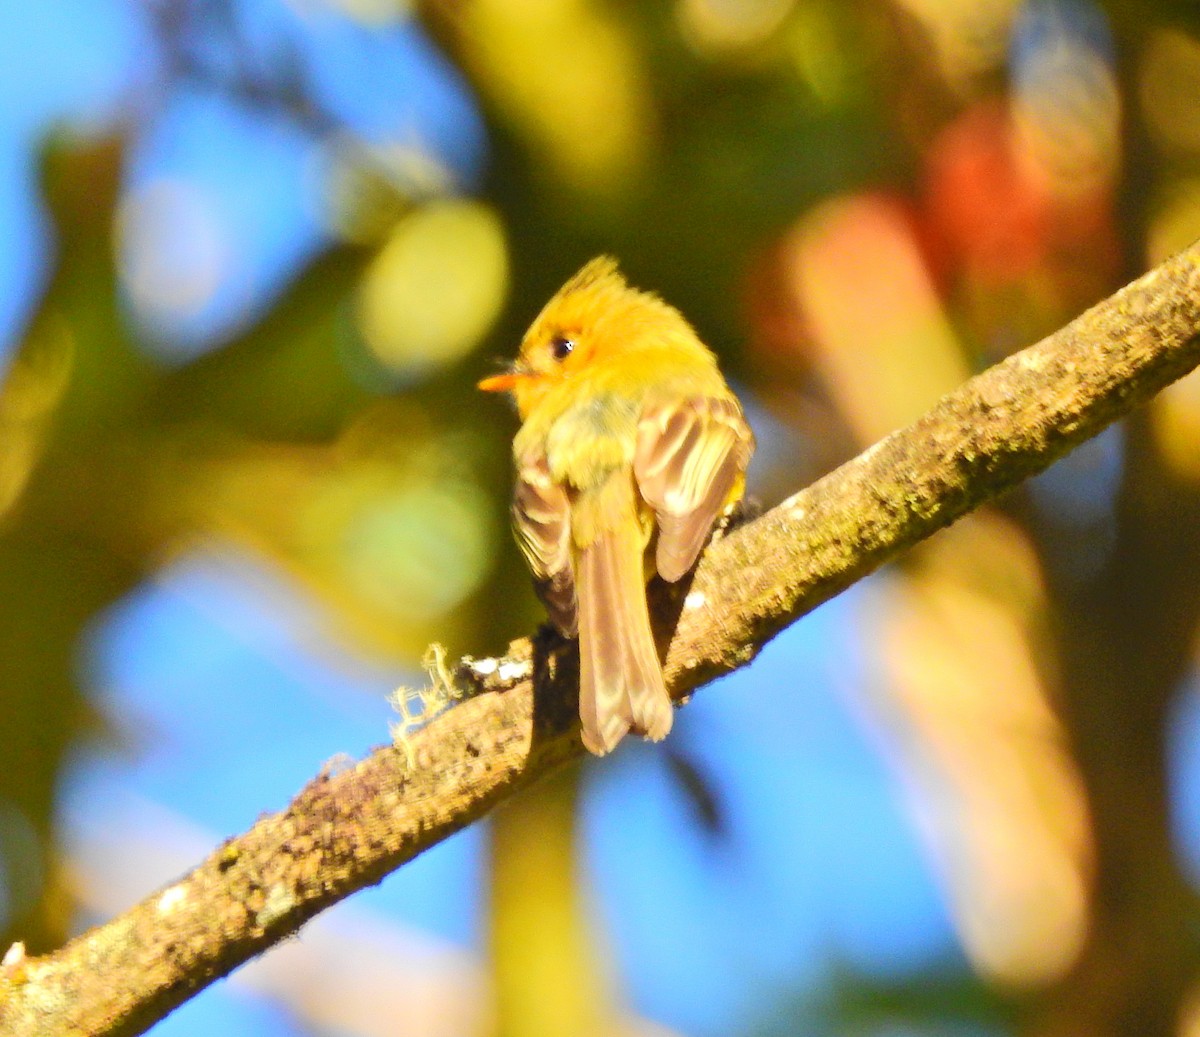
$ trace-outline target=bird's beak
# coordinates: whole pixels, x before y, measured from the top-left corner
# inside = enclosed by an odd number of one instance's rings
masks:
[[[500,374],[488,377],[478,382],[476,387],[481,390],[489,392],[501,392],[512,391],[533,373],[519,360],[506,365],[507,369]]]
[[[513,390],[521,378],[520,374],[514,371],[488,377],[476,383],[478,389],[489,392],[501,392]]]

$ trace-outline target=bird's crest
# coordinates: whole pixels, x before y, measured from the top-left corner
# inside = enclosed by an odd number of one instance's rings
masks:
[[[603,284],[608,287],[620,290],[626,288],[627,284],[618,267],[618,261],[610,255],[601,255],[592,259],[565,283],[557,294],[561,296]]]

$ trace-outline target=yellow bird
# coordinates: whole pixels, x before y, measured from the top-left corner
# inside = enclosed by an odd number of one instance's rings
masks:
[[[480,389],[512,393],[522,422],[513,445],[516,473],[513,513],[516,536],[553,623],[564,636],[580,638],[580,710],[584,745],[595,755],[607,754],[630,729],[657,742],[668,734],[674,716],[649,622],[645,583],[655,574],[672,583],[690,571],[722,511],[740,498],[754,441],[738,402],[722,378],[715,359],[680,312],[652,294],[630,288],[609,256],[590,261],[556,293],[529,328],[511,370],[479,382]]]

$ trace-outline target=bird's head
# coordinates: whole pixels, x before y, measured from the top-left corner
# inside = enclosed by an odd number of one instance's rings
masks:
[[[694,339],[694,334],[678,311],[653,295],[629,287],[612,257],[602,255],[590,261],[551,298],[525,334],[516,361],[504,372],[478,382],[480,390],[512,393],[523,419],[549,391],[597,362],[681,335]]]

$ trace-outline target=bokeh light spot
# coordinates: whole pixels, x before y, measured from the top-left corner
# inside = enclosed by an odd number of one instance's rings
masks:
[[[1012,64],[1015,128],[1025,159],[1032,161],[1047,179],[1047,186],[1054,195],[1073,197],[1093,192],[1109,182],[1119,161],[1121,97],[1112,66],[1111,41],[1103,14],[1092,4],[1062,0],[1044,0],[1026,6],[1016,24]]]
[[[1140,95],[1141,111],[1148,129],[1157,143],[1186,152],[1200,152],[1200,105],[1196,102],[1200,94],[1200,41],[1174,29],[1160,29],[1152,35],[1145,48],[1141,62]]]
[[[527,137],[535,162],[532,171],[540,173],[545,162],[545,183],[549,189],[569,188],[580,195],[612,200],[625,194],[636,179],[654,137],[651,92],[637,46],[625,22],[597,4],[574,0],[539,0],[514,4],[509,0],[477,0],[463,8],[466,31],[462,32],[464,60],[474,69],[474,77],[493,98],[503,119]]]
[[[324,5],[341,12],[364,25],[371,27],[383,27],[392,25],[411,16],[412,4],[407,0],[322,0]],[[303,10],[306,4],[300,0],[292,0],[293,5]]]
[[[469,483],[439,483],[428,481],[370,503],[343,530],[345,571],[358,592],[403,621],[424,622],[451,611],[479,586],[490,563],[490,540],[484,517],[489,502],[481,489]]]
[[[1191,177],[1175,182],[1162,192],[1162,198],[1155,206],[1147,233],[1147,265],[1156,265],[1200,238],[1200,177]]]
[[[118,214],[119,270],[133,306],[151,325],[174,323],[195,315],[209,303],[231,263],[230,244],[222,234],[215,205],[198,186],[184,180],[161,178],[138,187],[125,198]]]
[[[974,3],[965,4],[954,0],[897,0],[898,5],[908,11],[922,26],[929,38],[942,75],[949,84],[959,88],[966,88],[973,79],[994,68],[1002,59],[1014,13],[1019,5],[1017,0],[978,0]]]
[[[508,279],[508,263],[502,222],[491,208],[474,200],[448,200],[429,204],[400,221],[364,276],[359,292],[358,319],[365,340],[377,359],[393,372],[415,377],[460,359],[478,343],[494,321],[504,301]]]
[[[681,0],[676,9],[677,18],[687,41],[700,52],[745,48],[761,43],[780,27],[792,8],[792,0]]]
[[[1177,476],[1200,484],[1200,449],[1196,448],[1200,440],[1200,372],[1195,372],[1167,387],[1154,399],[1151,411],[1154,433],[1164,461]]]

